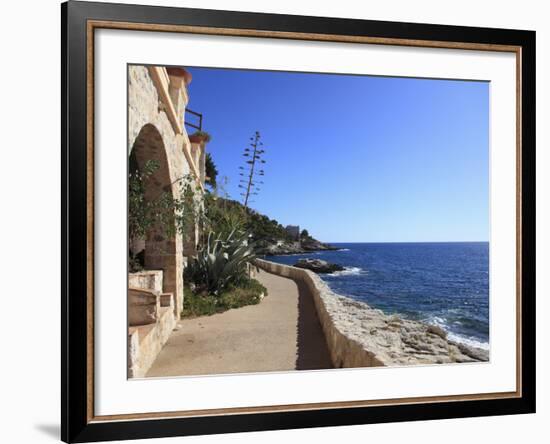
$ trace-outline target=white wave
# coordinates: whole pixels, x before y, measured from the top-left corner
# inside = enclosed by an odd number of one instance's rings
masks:
[[[339,251],[345,251],[346,252],[351,250],[347,248],[343,248],[341,249],[336,250]]]
[[[359,275],[366,272],[364,270],[358,267],[345,267],[345,269],[341,271],[337,271],[329,274],[331,276],[338,276],[355,275]]]
[[[434,325],[444,329],[446,331],[448,331],[448,326],[446,320],[440,317],[436,316],[430,316],[430,317],[420,320],[423,322],[427,324]]]
[[[482,342],[477,340],[473,338],[467,337],[453,333],[448,333],[448,339],[455,342],[463,344],[470,347],[479,348],[488,351],[490,347],[488,342]]]
[[[428,324],[435,325],[443,329],[447,332],[447,338],[452,341],[466,345],[466,346],[478,348],[488,351],[490,347],[488,342],[482,342],[472,337],[469,337],[450,332],[447,321],[440,317],[436,316],[432,316],[422,321]]]

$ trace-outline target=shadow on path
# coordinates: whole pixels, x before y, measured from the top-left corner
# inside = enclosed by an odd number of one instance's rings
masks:
[[[296,281],[299,295],[298,296],[297,353],[296,370],[328,369],[333,368],[325,337],[318,317],[316,308],[312,297],[309,292],[308,287],[302,281]]]

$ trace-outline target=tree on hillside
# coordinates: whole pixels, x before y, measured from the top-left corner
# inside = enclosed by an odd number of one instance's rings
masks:
[[[218,171],[216,166],[210,153],[206,153],[205,164],[205,172],[206,178],[205,182],[213,188],[217,188],[217,179]]]

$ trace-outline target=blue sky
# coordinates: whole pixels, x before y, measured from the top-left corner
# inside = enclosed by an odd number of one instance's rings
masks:
[[[322,241],[339,242],[488,241],[489,234],[489,83],[478,82],[321,74],[190,68],[193,78],[189,92],[189,108],[204,114],[203,128],[213,136],[208,147],[222,176],[229,178],[227,190],[232,198],[239,199],[239,166],[243,164],[242,151],[255,131],[260,130],[266,153],[264,185],[251,207],[284,224],[297,224]]]

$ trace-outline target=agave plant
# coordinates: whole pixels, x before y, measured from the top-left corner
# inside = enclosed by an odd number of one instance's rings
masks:
[[[197,257],[192,260],[186,270],[187,279],[191,280],[199,290],[206,291],[210,294],[218,295],[229,286],[246,277],[247,269],[247,264],[255,258],[253,246],[250,244],[248,234],[233,230],[227,235],[217,235],[213,232],[209,233],[205,246],[198,252]]]

